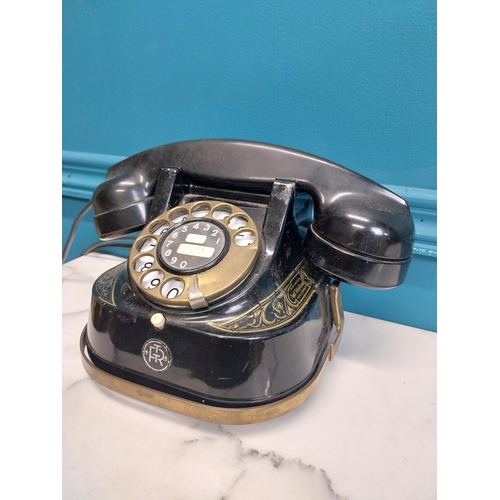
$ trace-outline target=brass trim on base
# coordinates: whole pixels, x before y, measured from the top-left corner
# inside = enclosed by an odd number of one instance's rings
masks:
[[[339,281],[334,281],[328,288],[332,310],[333,322],[336,329],[331,343],[329,347],[330,352],[329,357],[329,361],[332,361],[335,355],[339,345],[343,330],[344,322],[344,313]]]
[[[125,380],[110,374],[96,367],[89,358],[86,351],[87,327],[85,327],[80,338],[80,347],[83,366],[90,377],[103,386],[121,394],[155,406],[200,420],[219,424],[238,425],[257,423],[273,419],[292,411],[306,401],[312,394],[317,386],[326,361],[336,347],[341,337],[339,329],[335,333],[332,342],[326,350],[314,376],[305,386],[295,393],[275,402],[253,407],[237,408],[221,408],[190,401]]]

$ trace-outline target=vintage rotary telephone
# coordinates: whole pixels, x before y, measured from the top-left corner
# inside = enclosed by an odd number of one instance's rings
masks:
[[[268,144],[235,140],[197,140],[170,144],[145,151],[113,165],[93,196],[94,220],[100,239],[109,240],[141,230],[126,261],[100,275],[93,287],[89,321],[81,336],[82,361],[90,376],[103,385],[121,393],[161,407],[207,421],[231,424],[245,424],[271,419],[292,410],[307,399],[315,387],[326,359],[333,357],[342,333],[343,315],[339,288],[340,282],[375,289],[390,289],[403,283],[410,263],[415,229],[407,203],[398,196],[366,178],[329,161],[305,153]]]

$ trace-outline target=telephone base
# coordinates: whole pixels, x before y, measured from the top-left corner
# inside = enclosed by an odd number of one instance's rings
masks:
[[[229,408],[217,407],[181,398],[113,375],[97,367],[89,357],[87,347],[87,327],[85,327],[80,337],[80,347],[83,366],[90,377],[102,386],[121,394],[155,406],[200,420],[219,424],[238,425],[257,423],[273,419],[290,412],[302,404],[312,395],[318,384],[327,360],[332,360],[340,342],[341,334],[341,329],[338,329],[316,369],[307,383],[295,392],[280,400],[258,406],[238,408]]]

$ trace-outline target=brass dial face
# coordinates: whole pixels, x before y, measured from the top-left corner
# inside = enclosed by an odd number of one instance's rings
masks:
[[[153,301],[168,306],[198,309],[205,306],[230,292],[240,284],[254,267],[259,251],[259,240],[256,225],[248,213],[232,204],[218,201],[207,200],[193,202],[170,209],[146,225],[135,242],[130,253],[128,264],[129,273],[136,286]]]

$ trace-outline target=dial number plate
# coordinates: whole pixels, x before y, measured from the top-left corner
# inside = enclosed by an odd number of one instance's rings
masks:
[[[158,253],[160,260],[167,268],[180,273],[190,274],[206,270],[218,263],[225,253],[227,240],[227,231],[223,226],[207,219],[202,220],[186,221],[168,231],[160,242]]]

